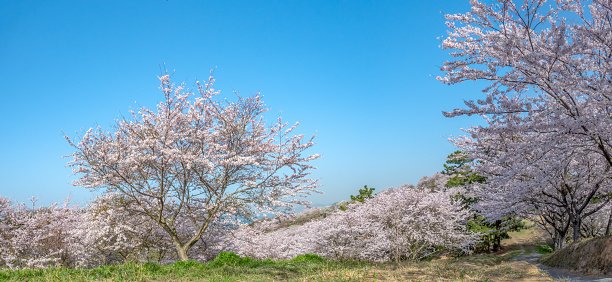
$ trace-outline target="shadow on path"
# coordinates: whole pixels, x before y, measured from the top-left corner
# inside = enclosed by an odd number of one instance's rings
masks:
[[[547,274],[552,278],[559,281],[584,282],[590,281],[601,282],[612,282],[612,277],[593,276],[589,276],[582,274],[574,273],[564,269],[550,267],[539,263],[538,260],[541,254],[533,251],[530,253],[524,249],[522,249],[522,253],[514,258],[513,261],[523,261],[527,262],[531,264],[535,264],[540,271]]]
[[[551,277],[556,280],[563,281],[569,281],[576,282],[581,281],[579,282],[585,281],[584,282],[588,281],[607,282],[612,282],[612,278],[610,277],[593,276],[589,276],[573,273],[563,269],[555,268],[550,267],[542,264],[537,264],[538,269],[546,273]]]

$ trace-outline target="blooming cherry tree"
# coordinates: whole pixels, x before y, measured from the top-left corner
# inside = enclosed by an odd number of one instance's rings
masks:
[[[158,262],[168,257],[168,253],[172,251],[173,247],[165,231],[149,217],[140,213],[134,213],[135,207],[131,209],[125,209],[122,200],[121,194],[115,193],[108,193],[94,199],[80,215],[80,221],[70,232],[74,239],[70,249],[78,259],[75,264],[86,267],[121,263],[127,261],[133,261],[154,260]]]
[[[437,78],[448,85],[473,80],[480,80],[490,82],[489,86],[485,88],[486,98],[476,101],[466,101],[467,108],[455,110],[444,114],[448,116],[467,115],[485,115],[487,120],[491,122],[487,128],[479,128],[497,136],[505,131],[526,132],[547,136],[547,140],[564,139],[563,135],[574,135],[576,143],[587,145],[600,152],[606,162],[612,166],[612,136],[609,129],[612,121],[610,113],[612,92],[610,85],[612,69],[612,35],[612,24],[609,19],[612,15],[612,5],[610,1],[560,0],[556,1],[536,0],[515,1],[509,0],[500,0],[489,6],[477,0],[471,0],[471,13],[446,15],[449,35],[443,42],[442,47],[452,52],[453,60],[445,62],[442,68],[446,76]]]
[[[490,84],[482,90],[487,96],[477,101],[465,101],[467,107],[444,113],[450,117],[464,115],[481,115],[487,124],[465,130],[471,137],[453,139],[456,145],[482,162],[476,166],[477,172],[487,178],[487,184],[482,186],[485,199],[480,203],[481,209],[489,211],[490,218],[499,218],[509,214],[518,214],[535,209],[550,214],[549,222],[555,222],[556,232],[563,233],[572,225],[575,240],[580,233],[581,221],[605,205],[612,160],[612,114],[612,89],[610,85],[612,70],[612,21],[612,2],[605,0],[586,1],[582,0],[528,0],[522,1],[498,0],[489,5],[477,0],[470,0],[472,8],[469,13],[446,15],[449,32],[442,44],[443,49],[450,50],[453,59],[444,63],[445,76],[437,78],[448,85],[479,79]],[[604,200],[598,205],[592,205],[594,198]],[[566,213],[553,216],[556,210]]]
[[[69,205],[69,199],[62,205],[54,204],[48,207],[37,207],[33,204],[38,200],[32,197],[32,208],[28,208],[23,202],[14,204],[6,198],[0,196],[0,265],[5,265],[12,269],[21,268],[29,268],[53,266],[73,266],[77,258],[71,247],[74,240],[71,232],[80,222],[80,215],[82,211],[81,207]]]
[[[487,181],[483,183],[474,183],[467,188],[481,200],[474,206],[485,216],[492,220],[497,220],[509,216],[528,217],[533,218],[547,228],[551,228],[549,232],[555,241],[555,246],[562,247],[567,231],[573,229],[573,241],[579,240],[581,235],[582,222],[605,206],[610,200],[611,185],[609,175],[610,167],[601,153],[584,144],[580,144],[576,137],[572,135],[559,136],[551,141],[546,134],[523,133],[510,131],[496,135],[486,130],[474,128],[466,130],[471,133],[472,138],[462,137],[453,140],[455,145],[470,153],[470,156],[478,160],[474,165],[474,169],[479,175],[487,177]]]
[[[312,138],[304,140],[304,135],[290,135],[299,123],[290,126],[279,119],[274,125],[266,125],[262,114],[267,111],[258,95],[246,98],[238,97],[236,102],[220,101],[213,98],[219,93],[212,88],[213,78],[202,84],[197,81],[195,89],[185,89],[183,84],[175,87],[167,73],[159,77],[164,98],[155,111],[144,107],[131,112],[132,118],[119,119],[113,131],[105,131],[100,128],[88,130],[78,141],[66,138],[75,151],[69,164],[80,177],[72,184],[89,188],[105,188],[107,192],[121,193],[126,208],[134,207],[132,211],[147,216],[167,233],[180,259],[189,260],[187,253],[202,237],[210,226],[217,223],[232,225],[251,218],[260,213],[277,213],[290,211],[294,204],[309,204],[296,198],[317,191],[317,181],[309,178],[310,170],[316,168],[308,164],[320,155],[304,155],[304,151],[313,146]]]

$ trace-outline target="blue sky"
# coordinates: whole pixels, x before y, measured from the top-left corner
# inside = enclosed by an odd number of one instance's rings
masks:
[[[481,86],[474,84],[447,86],[435,80],[442,62],[450,58],[447,52],[438,47],[446,29],[442,13],[469,12],[469,0],[409,1],[190,1],[186,0],[18,1],[0,0],[0,76],[3,80],[0,108],[0,194],[23,202],[30,196],[40,197],[39,203],[44,205],[62,201],[70,194],[76,202],[82,203],[93,196],[91,191],[69,184],[75,179],[62,156],[72,153],[60,130],[73,137],[83,129],[98,125],[108,129],[118,117],[138,105],[152,107],[164,97],[157,87],[161,64],[176,71],[173,77],[177,82],[208,78],[210,69],[215,68],[215,88],[230,96],[234,90],[245,95],[261,92],[269,109],[268,119],[273,122],[281,110],[284,121],[301,121],[298,131],[309,135],[317,131],[316,144],[310,152],[324,155],[313,164],[320,168],[313,175],[321,180],[323,194],[309,198],[316,204],[328,204],[346,199],[364,185],[380,190],[405,183],[414,184],[422,177],[440,171],[447,155],[455,150],[446,138],[462,134],[460,130],[480,122],[478,118],[444,118],[441,111],[463,106],[463,100],[479,98]]]

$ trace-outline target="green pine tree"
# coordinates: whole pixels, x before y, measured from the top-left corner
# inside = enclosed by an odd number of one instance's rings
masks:
[[[354,196],[354,195],[349,196],[351,199],[351,203],[358,202],[364,203],[365,199],[370,199],[374,197],[373,192],[376,188],[368,188],[366,184],[363,189],[359,189],[359,195]],[[343,211],[344,211],[348,210],[346,206],[340,206],[339,208]]]
[[[473,205],[481,200],[476,197],[471,197],[461,194],[457,194],[457,199],[461,200],[464,207],[471,210],[473,215],[469,221],[467,227],[469,231],[483,233],[482,239],[477,248],[481,251],[498,251],[501,247],[501,240],[509,237],[506,231],[501,230],[515,230],[521,227],[519,223],[515,218],[508,218],[491,223],[484,217],[478,214],[478,211],[473,208]],[[481,176],[473,172],[472,167],[474,162],[467,153],[456,151],[448,156],[443,173],[451,176],[445,187],[454,187],[463,186],[474,183],[486,183],[486,177]],[[503,227],[511,227],[508,229]]]

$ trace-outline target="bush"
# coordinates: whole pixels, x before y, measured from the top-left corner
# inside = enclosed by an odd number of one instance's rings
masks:
[[[299,255],[289,261],[296,262],[322,262],[326,261],[326,259],[319,256],[320,255],[312,254],[306,254],[302,255]]]
[[[552,253],[554,251],[552,247],[549,245],[540,245],[534,250],[538,253],[541,254],[545,254]]]
[[[208,266],[215,267],[217,267],[227,265],[232,265],[241,266],[251,264],[251,263],[256,261],[257,260],[247,257],[241,257],[236,254],[232,252],[221,252],[212,262],[208,263]]]

